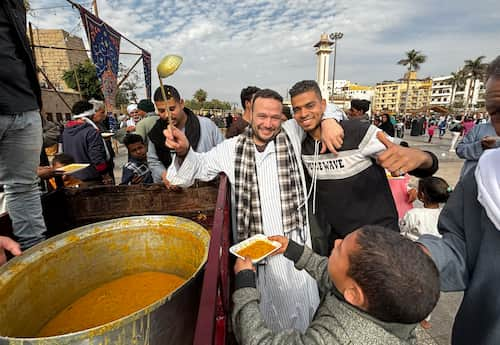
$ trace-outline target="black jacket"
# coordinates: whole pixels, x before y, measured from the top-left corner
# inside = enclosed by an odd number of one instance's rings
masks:
[[[26,11],[24,5],[23,0],[2,0],[0,3],[0,88],[2,91],[0,94],[0,114],[5,114],[14,113],[38,109],[42,108],[41,91],[37,75],[35,63],[27,37],[26,28]]]

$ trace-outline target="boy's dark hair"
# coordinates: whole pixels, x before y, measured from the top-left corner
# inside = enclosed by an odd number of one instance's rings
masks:
[[[167,99],[168,100],[172,98],[177,102],[180,102],[181,98],[179,93],[177,89],[174,87],[170,85],[164,85],[165,94]],[[155,102],[164,100],[162,94],[161,90],[161,86],[155,90],[153,98]]]
[[[354,99],[352,100],[351,101],[351,108],[358,110],[363,111],[363,113],[366,113],[369,109],[371,102],[367,100],[358,99]]]
[[[128,134],[124,137],[123,142],[123,144],[128,148],[129,145],[140,142],[144,144],[144,140],[143,140],[142,136],[141,136],[137,134]]]
[[[443,178],[433,176],[420,179],[418,184],[418,188],[419,192],[423,193],[428,202],[437,203],[446,203],[451,193],[450,186]]]
[[[240,98],[243,109],[245,109],[245,105],[246,101],[250,101],[251,102],[254,95],[257,91],[261,90],[261,89],[255,86],[249,86],[247,87],[242,89],[240,94]]]
[[[85,111],[93,109],[93,105],[89,102],[85,100],[82,100],[75,103],[74,103],[71,110],[73,115],[76,115],[84,113]]]
[[[52,160],[52,165],[54,165],[54,163],[59,163],[63,165],[66,165],[75,163],[75,162],[74,158],[70,155],[63,153],[58,153],[60,154],[56,154]]]
[[[357,233],[356,242],[360,248],[349,256],[350,265],[347,273],[361,288],[367,299],[368,304],[367,313],[376,318],[385,322],[410,324],[420,322],[428,316],[436,305],[440,294],[439,273],[432,259],[427,255],[412,241],[403,237],[398,233],[379,226],[363,226]]]
[[[281,104],[283,101],[283,99],[281,95],[275,91],[270,89],[261,89],[255,93],[252,102],[252,111],[255,102],[258,98],[273,99],[279,101]]]
[[[489,78],[500,79],[500,55],[494,59],[494,60],[489,63],[486,74],[486,82]]]
[[[409,143],[405,141],[401,141],[400,144],[400,146],[405,147],[409,147]]]
[[[316,81],[312,80],[305,80],[298,82],[292,86],[292,87],[289,91],[290,97],[292,98],[300,94],[311,91],[314,91],[316,95],[319,99],[322,99],[321,91]]]

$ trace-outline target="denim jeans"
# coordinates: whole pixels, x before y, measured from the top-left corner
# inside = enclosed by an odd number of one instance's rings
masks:
[[[36,173],[39,163],[42,144],[42,126],[40,114],[37,110],[16,114],[0,114],[0,185],[4,185],[7,210],[12,220],[15,238],[24,250],[44,240],[46,228],[43,217],[37,177]]]

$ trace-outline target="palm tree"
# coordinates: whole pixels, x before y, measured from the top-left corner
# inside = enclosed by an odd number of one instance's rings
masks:
[[[463,69],[467,77],[471,78],[471,82],[468,93],[466,101],[466,110],[471,105],[476,85],[476,81],[479,79],[483,79],[487,68],[487,64],[482,62],[486,56],[480,56],[473,60],[465,60],[464,62],[465,64]]]
[[[451,74],[450,82],[452,87],[450,101],[450,106],[452,106],[453,108],[454,100],[457,88],[461,88],[465,86],[467,76],[466,75],[465,71],[462,69],[455,72],[457,73],[453,72]]]
[[[407,82],[406,97],[405,99],[403,115],[405,115],[409,98],[410,75],[412,71],[417,71],[420,69],[420,65],[426,61],[426,56],[419,51],[413,49],[406,52],[406,58],[398,61],[397,64],[405,66],[408,66],[407,78]]]

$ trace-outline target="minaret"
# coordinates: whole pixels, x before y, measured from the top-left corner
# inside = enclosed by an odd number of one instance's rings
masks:
[[[328,34],[324,33],[321,36],[320,41],[315,44],[317,59],[317,76],[316,80],[319,86],[322,93],[322,97],[327,100],[329,99],[328,83],[329,71],[329,57],[332,51],[333,42],[329,40]]]

